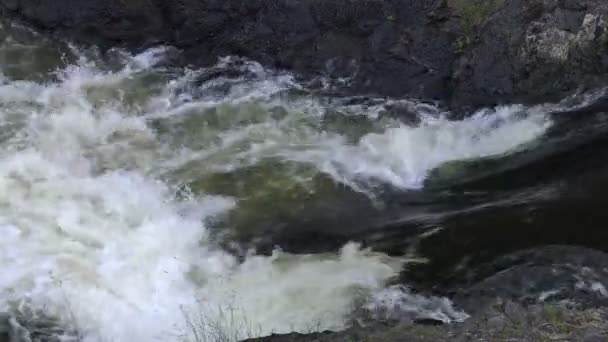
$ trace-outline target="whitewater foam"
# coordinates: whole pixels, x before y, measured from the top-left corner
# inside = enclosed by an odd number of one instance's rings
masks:
[[[231,170],[252,165],[268,159],[276,159],[313,165],[320,171],[358,191],[370,193],[378,183],[385,183],[403,189],[420,189],[431,171],[447,162],[461,160],[472,160],[489,157],[498,157],[521,150],[544,134],[552,124],[546,108],[512,105],[482,110],[461,121],[450,121],[442,111],[431,111],[422,106],[419,115],[420,123],[414,126],[402,123],[397,120],[376,120],[386,105],[374,104],[370,106],[325,106],[311,98],[286,99],[283,94],[292,84],[282,79],[275,82],[273,87],[250,88],[247,93],[240,89],[230,96],[229,100],[193,101],[178,105],[166,112],[180,117],[185,121],[198,117],[203,121],[214,115],[231,118],[224,123],[226,129],[220,132],[206,131],[207,135],[193,137],[192,141],[213,140],[214,144],[204,146],[204,151],[189,150],[192,159],[181,159],[184,164],[200,157],[201,151],[208,156],[231,155],[230,159],[208,166],[217,170]],[[373,132],[361,135],[355,139],[338,131],[324,128],[326,114],[335,112],[343,114],[352,125],[356,125],[354,118],[364,116]],[[286,109],[288,115],[275,117],[271,110],[278,106]],[[235,109],[237,105],[247,109],[247,114]],[[208,111],[209,106],[214,107],[212,111]]]
[[[331,175],[334,179],[361,191],[368,191],[376,183],[387,183],[402,189],[417,189],[421,188],[430,171],[449,161],[462,160],[472,160],[491,156],[495,157],[514,152],[543,135],[551,125],[550,119],[538,108],[526,108],[517,105],[498,107],[493,110],[483,110],[461,121],[451,121],[442,116],[421,116],[422,122],[414,127],[402,124],[386,128],[383,132],[364,135],[356,144],[349,144],[343,136],[329,134],[319,136],[317,142],[300,152],[283,151],[279,153],[283,158],[303,162],[313,163],[322,171]]]
[[[172,148],[149,123],[178,114],[162,115],[189,103],[177,101],[176,85],[189,75],[167,83],[162,92],[148,100],[136,112],[110,95],[104,102],[91,97],[91,89],[97,87],[121,88],[123,82],[152,69],[163,50],[153,50],[126,60],[124,68],[115,72],[101,70],[95,63],[81,56],[78,63],[57,72],[58,81],[45,84],[5,79],[0,87],[1,122],[20,122],[7,140],[0,144],[0,265],[0,311],[14,311],[26,307],[60,319],[64,325],[77,329],[84,341],[129,341],[176,340],[193,333],[186,323],[190,320],[214,322],[237,331],[230,336],[235,339],[280,332],[343,329],[354,299],[382,290],[386,281],[398,273],[404,261],[349,244],[336,254],[292,256],[276,250],[271,257],[250,255],[241,262],[215,245],[207,227],[207,220],[238,207],[238,199],[204,194],[176,197],[174,187],[161,178],[197,158],[205,165],[204,151],[254,155],[248,162],[275,155],[285,147],[297,154],[290,142],[299,139],[301,148],[316,140],[317,151],[336,135],[317,142],[326,133],[315,133],[314,127],[304,126],[295,136],[281,131],[286,125],[293,128],[319,106],[313,105],[281,120],[242,124],[232,130],[216,133],[225,143],[207,145],[198,150],[185,146]],[[272,102],[272,95],[288,86],[288,81],[274,89],[270,86],[262,89],[264,101]],[[226,147],[250,138],[254,134],[257,143],[226,151]],[[247,90],[229,101],[255,98]],[[225,161],[238,168],[242,157]],[[227,311],[235,313],[226,324]],[[272,153],[263,146],[273,146]]]

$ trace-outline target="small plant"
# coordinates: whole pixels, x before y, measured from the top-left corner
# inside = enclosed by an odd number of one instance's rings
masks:
[[[467,0],[462,6],[460,10],[463,28],[465,35],[469,36],[473,33],[474,29],[480,25],[492,14],[497,10],[499,4],[499,0]]]
[[[548,305],[550,306],[546,306],[543,310],[543,315],[546,321],[547,320],[550,324],[555,324],[559,323],[564,319],[563,314],[559,307],[558,307],[554,305]]]
[[[200,311],[196,313],[189,313],[182,308],[187,330],[178,338],[184,342],[236,342],[244,338],[253,338],[260,335],[262,331],[262,326],[256,326],[246,318],[245,313],[231,305],[225,308],[219,307],[214,314],[209,314],[211,307],[200,302]]]
[[[461,37],[452,43],[452,47],[455,53],[459,55],[460,55],[464,54],[465,50],[469,47],[471,42],[469,36],[464,36],[466,37]]]
[[[463,36],[461,37],[453,43],[454,52],[460,55],[471,45],[476,28],[483,24],[498,8],[499,6],[504,0],[460,0],[457,6],[461,19],[461,23],[463,32]]]

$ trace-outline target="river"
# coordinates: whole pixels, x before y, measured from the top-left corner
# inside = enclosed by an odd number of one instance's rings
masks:
[[[321,79],[308,83],[287,72],[266,69],[254,61],[227,56],[211,68],[193,69],[172,66],[171,58],[180,52],[161,46],[134,55],[117,49],[102,54],[94,49],[55,44],[26,29],[8,25],[0,35],[0,312],[40,313],[58,320],[65,334],[74,333],[82,341],[150,341],[213,340],[220,332],[232,340],[278,333],[345,329],[356,305],[402,311],[417,318],[432,318],[448,322],[466,319],[466,314],[443,298],[418,295],[404,287],[389,286],[407,268],[414,282],[440,283],[454,264],[476,255],[486,257],[536,243],[562,241],[545,238],[547,223],[526,230],[524,222],[535,222],[532,212],[561,211],[577,194],[565,195],[564,178],[553,179],[546,175],[556,159],[575,167],[561,155],[586,146],[603,129],[601,116],[566,131],[565,124],[550,113],[586,104],[592,96],[566,99],[561,103],[527,107],[515,104],[481,110],[457,121],[435,104],[406,99],[349,97],[335,92],[336,83]]]

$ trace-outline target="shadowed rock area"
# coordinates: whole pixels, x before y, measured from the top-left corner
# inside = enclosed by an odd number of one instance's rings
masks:
[[[603,78],[608,69],[607,48],[608,4],[600,0],[432,0],[335,0],[287,0],[275,1],[253,0],[175,0],[60,0],[56,1],[2,0],[0,4],[5,17],[18,18],[39,28],[73,38],[77,41],[107,47],[119,45],[140,48],[156,44],[169,44],[185,50],[179,64],[210,65],[220,56],[239,55],[254,59],[267,65],[292,70],[305,77],[324,75],[335,79],[349,78],[341,90],[355,93],[402,97],[406,96],[439,101],[455,108],[467,108],[513,101],[534,102],[559,99],[565,94],[605,85]]]

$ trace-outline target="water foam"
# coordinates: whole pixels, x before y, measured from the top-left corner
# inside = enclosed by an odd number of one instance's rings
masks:
[[[461,121],[450,121],[442,117],[423,116],[420,126],[413,127],[401,124],[397,127],[389,127],[382,133],[372,133],[364,136],[357,144],[349,146],[339,139],[327,142],[310,156],[320,168],[334,177],[354,187],[364,187],[367,180],[374,180],[387,183],[403,189],[416,189],[421,188],[430,171],[449,161],[476,159],[510,153],[544,134],[552,122],[541,112],[534,113],[534,109],[516,105],[499,107],[494,110],[483,110]]]
[[[552,124],[548,109],[542,106],[530,107],[519,105],[500,106],[492,109],[484,109],[460,121],[449,120],[446,114],[436,108],[411,101],[379,100],[360,105],[329,104],[310,97],[290,98],[284,94],[297,85],[290,75],[259,72],[259,65],[252,63],[243,67],[252,69],[258,77],[241,84],[243,78],[232,79],[229,83],[234,85],[220,100],[216,97],[180,102],[175,94],[166,93],[166,103],[172,103],[160,113],[181,116],[184,121],[191,117],[209,117],[207,109],[215,106],[216,112],[235,119],[221,132],[204,132],[215,136],[217,143],[204,146],[204,151],[188,151],[189,158],[180,160],[185,164],[197,158],[215,157],[212,168],[216,171],[226,171],[248,166],[267,159],[278,159],[314,165],[319,171],[331,176],[335,181],[345,184],[358,191],[369,192],[380,182],[404,189],[420,189],[431,170],[451,161],[471,160],[489,157],[499,157],[522,149],[543,135]],[[373,130],[354,139],[339,131],[325,128],[324,123],[327,116],[337,112],[354,126],[362,116]],[[410,125],[394,120],[378,120],[379,114],[398,101],[414,109],[421,120],[418,125]],[[256,113],[257,117],[244,116],[232,107],[236,105]],[[282,107],[289,113],[285,116],[273,117],[272,108]],[[216,159],[218,155],[231,156],[224,163]],[[217,84],[218,80],[204,84],[205,90]],[[200,135],[197,141],[204,140]]]
[[[389,184],[402,189],[420,189],[431,170],[447,162],[461,160],[471,160],[488,157],[498,157],[521,149],[543,135],[552,123],[545,110],[540,107],[528,108],[518,105],[498,107],[492,110],[483,110],[461,121],[451,121],[441,115],[421,115],[421,124],[414,126],[392,122],[383,127],[381,132],[365,134],[353,143],[345,136],[334,132],[309,130],[291,135],[289,123],[281,122],[271,127],[273,134],[265,134],[266,139],[249,150],[241,153],[244,160],[273,157],[315,165],[317,169],[331,176],[335,181],[343,183],[358,191],[369,192],[379,183]]]
[[[342,329],[355,297],[382,290],[384,283],[401,269],[402,261],[348,244],[338,254],[294,256],[277,251],[270,257],[251,255],[242,262],[215,246],[206,227],[207,220],[238,205],[236,199],[204,195],[176,199],[175,189],[158,177],[177,160],[190,152],[187,148],[177,151],[160,141],[148,122],[173,106],[169,91],[149,100],[140,112],[130,113],[120,101],[94,101],[89,93],[93,87],[115,87],[152,67],[159,54],[155,51],[132,58],[120,72],[101,71],[93,62],[83,59],[59,73],[59,81],[46,84],[5,79],[0,90],[1,116],[8,121],[13,114],[21,118],[12,135],[0,145],[0,237],[0,311],[10,311],[25,307],[41,310],[78,329],[84,341],[167,341],[192,338],[187,322],[194,321],[237,331],[229,334],[234,339],[279,332]]]

